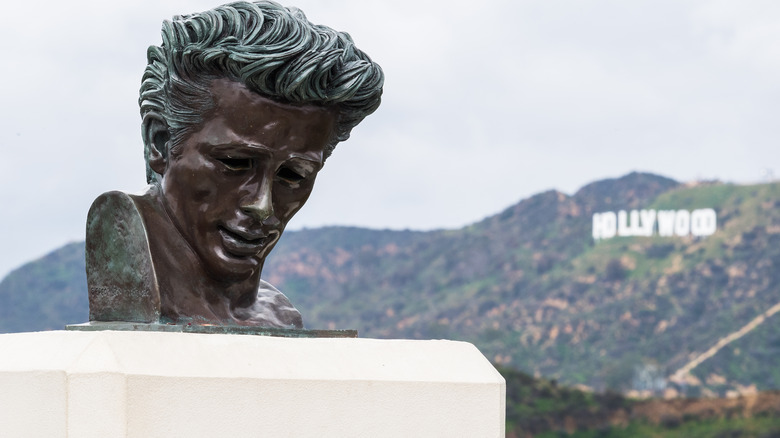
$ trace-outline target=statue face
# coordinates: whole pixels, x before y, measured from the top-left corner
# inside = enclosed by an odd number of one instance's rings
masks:
[[[318,172],[323,166],[324,151],[332,135],[336,120],[335,111],[316,106],[280,104],[250,91],[242,84],[225,79],[213,81],[211,88],[216,107],[204,116],[204,122],[172,149],[166,162],[161,185],[163,200],[170,219],[200,259],[204,268],[213,278],[236,281],[245,279],[260,271],[266,256],[277,242],[287,223],[308,199]]]

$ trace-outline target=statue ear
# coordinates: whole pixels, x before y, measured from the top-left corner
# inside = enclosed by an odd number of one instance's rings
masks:
[[[155,112],[149,112],[144,117],[142,124],[142,135],[147,155],[148,166],[155,172],[160,175],[164,174],[166,167],[166,162],[168,153],[167,144],[170,139],[170,135],[167,123],[164,118]]]

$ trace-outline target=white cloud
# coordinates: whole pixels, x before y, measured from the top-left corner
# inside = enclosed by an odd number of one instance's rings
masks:
[[[655,171],[678,179],[719,178],[740,182],[757,181],[763,169],[780,161],[778,126],[780,59],[780,6],[772,1],[713,2],[641,1],[626,2],[604,1],[417,1],[304,0],[296,2],[312,21],[348,31],[362,48],[383,66],[387,76],[383,107],[354,131],[352,140],[340,146],[325,168],[311,200],[291,227],[337,224],[401,228],[457,227],[477,220],[536,192],[554,187],[570,192],[593,180],[637,170]],[[3,56],[0,158],[0,248],[0,274],[67,241],[82,238],[86,211],[96,194],[112,189],[135,191],[143,186],[144,176],[136,98],[147,45],[159,43],[160,21],[173,15],[210,8],[214,2],[199,0],[112,2],[79,0],[66,2],[38,2],[34,12],[20,1],[4,6],[5,25],[0,28],[0,52]]]

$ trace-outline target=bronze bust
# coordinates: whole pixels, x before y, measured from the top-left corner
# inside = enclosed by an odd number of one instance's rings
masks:
[[[151,46],[140,92],[142,131],[149,187],[141,196],[109,191],[96,199],[87,218],[87,271],[91,321],[157,322],[302,328],[302,316],[282,293],[260,278],[265,259],[277,242],[290,218],[305,204],[318,173],[338,142],[348,139],[351,129],[379,107],[383,81],[382,69],[355,46],[348,34],[310,23],[301,11],[268,1],[234,3],[201,13],[177,17],[163,23],[161,46]]]

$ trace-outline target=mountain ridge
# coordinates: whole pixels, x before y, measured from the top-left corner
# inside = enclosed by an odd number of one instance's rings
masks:
[[[473,342],[494,362],[572,384],[585,384],[594,388],[661,390],[639,377],[649,373],[664,378],[780,300],[780,214],[780,183],[745,186],[718,183],[684,184],[661,176],[635,172],[621,177],[589,183],[570,196],[552,189],[526,198],[496,214],[459,229],[419,231],[374,230],[354,227],[330,227],[286,232],[266,264],[265,278],[285,292],[301,311],[308,328],[357,328],[363,337],[450,338]],[[41,259],[49,268],[27,264],[0,281],[0,331],[32,329],[10,324],[13,307],[31,309],[41,305],[46,316],[86,304],[86,286],[76,282],[77,244],[53,259]],[[777,317],[773,317],[693,370],[698,383],[685,390],[723,392],[754,384],[761,389],[780,388],[780,374],[761,366],[761,358],[780,350]],[[709,238],[623,237],[596,242],[591,238],[591,215],[596,212],[646,208],[665,209],[713,207],[718,211],[719,231]],[[28,283],[50,277],[49,270],[74,281],[66,286],[55,281]],[[68,323],[86,320],[86,307],[79,313],[69,313]],[[78,288],[84,302],[71,298],[58,301],[58,294],[75,295]],[[19,289],[46,291],[32,297]]]

